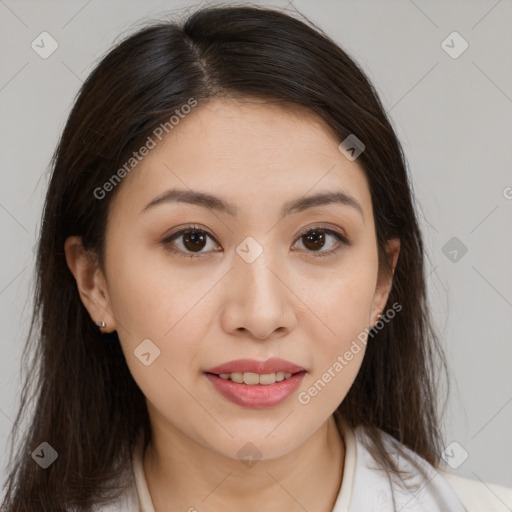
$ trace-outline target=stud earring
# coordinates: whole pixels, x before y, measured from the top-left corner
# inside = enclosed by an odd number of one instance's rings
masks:
[[[106,327],[106,323],[102,321],[95,321],[95,324],[99,329],[102,334],[105,333],[104,328]]]

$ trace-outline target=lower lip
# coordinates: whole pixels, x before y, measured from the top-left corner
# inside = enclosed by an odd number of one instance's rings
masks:
[[[282,381],[267,385],[249,385],[237,383],[227,379],[223,379],[216,375],[208,373],[205,374],[208,379],[219,393],[232,402],[240,406],[254,408],[265,408],[275,406],[286,400],[299,387],[306,372],[301,371]]]

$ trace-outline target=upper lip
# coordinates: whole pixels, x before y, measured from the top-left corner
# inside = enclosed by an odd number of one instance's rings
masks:
[[[221,374],[236,373],[249,373],[268,374],[278,372],[290,373],[294,374],[305,370],[304,368],[285,360],[278,358],[271,358],[265,361],[260,361],[252,359],[241,359],[230,361],[205,371],[205,373]]]

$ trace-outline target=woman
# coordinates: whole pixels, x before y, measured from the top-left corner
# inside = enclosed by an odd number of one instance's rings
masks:
[[[436,405],[435,362],[445,363],[426,305],[423,247],[402,149],[370,82],[352,59],[322,32],[278,11],[253,7],[225,7],[198,10],[181,25],[162,21],[137,32],[109,52],[84,83],[56,150],[45,206],[38,253],[36,302],[30,334],[37,331],[34,367],[26,384],[16,426],[32,396],[37,406],[21,448],[13,458],[4,505],[8,511],[112,510],[155,512],[174,510],[364,511],[373,510],[431,511],[506,510],[512,504],[512,489],[481,485],[445,472],[439,465],[443,448]]]

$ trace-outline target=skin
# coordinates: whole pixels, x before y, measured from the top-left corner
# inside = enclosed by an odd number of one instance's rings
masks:
[[[144,470],[156,512],[173,510],[230,511],[290,511],[300,509],[331,512],[342,482],[345,448],[332,414],[345,397],[358,372],[364,355],[364,345],[349,364],[306,405],[299,403],[297,394],[310,388],[363,331],[374,325],[383,311],[393,278],[379,271],[372,205],[367,179],[357,160],[349,161],[338,149],[339,140],[315,114],[296,105],[293,110],[256,100],[218,99],[195,108],[123,181],[113,200],[107,224],[105,274],[82,249],[80,237],[70,237],[65,244],[67,261],[92,320],[105,320],[107,331],[117,330],[129,369],[147,399],[153,437],[144,457]],[[220,395],[202,372],[238,357],[264,360],[279,356],[308,370],[298,390],[284,402],[271,408],[252,409],[235,405]],[[180,203],[161,204],[140,213],[146,204],[169,188],[191,189],[212,193],[239,206],[237,217],[195,205]],[[278,212],[286,201],[336,188],[349,193],[361,204],[363,215],[356,209],[340,204],[321,205],[280,219]],[[213,236],[197,249],[202,255],[193,259],[174,254],[160,242],[173,231],[194,223]],[[316,251],[301,233],[320,224],[346,236],[352,245],[340,245],[329,233]],[[260,244],[264,252],[250,264],[236,253],[236,248],[249,235]],[[148,337],[162,351],[150,366],[143,365],[133,352]],[[238,459],[237,452],[249,441],[261,451],[261,458],[250,469]],[[184,254],[196,254],[183,235],[169,243]],[[399,240],[391,239],[387,250],[394,271],[399,251]],[[314,255],[337,248],[337,252],[323,258]]]

